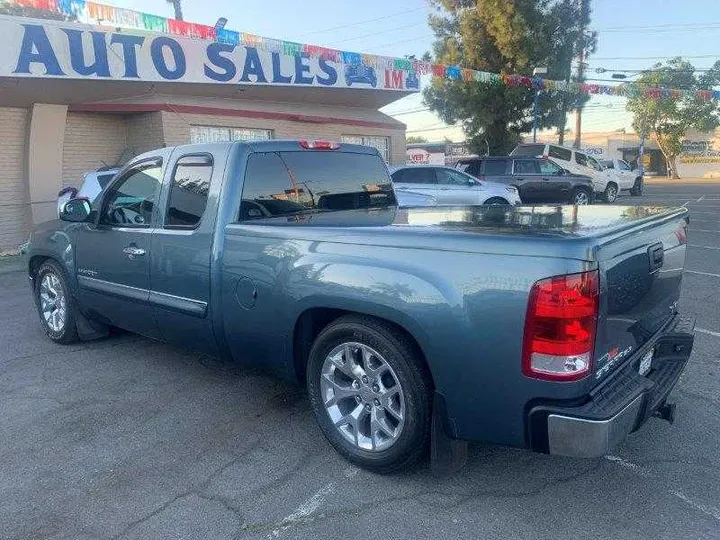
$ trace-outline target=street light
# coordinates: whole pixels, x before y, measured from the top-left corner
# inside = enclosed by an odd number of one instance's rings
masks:
[[[537,142],[537,136],[536,138],[537,130],[538,104],[540,91],[539,87],[537,88],[535,94],[534,98],[533,113],[533,143]],[[547,74],[547,67],[536,67],[533,71],[533,76],[543,75]]]

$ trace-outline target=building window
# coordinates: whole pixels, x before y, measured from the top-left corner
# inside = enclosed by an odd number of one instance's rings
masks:
[[[236,128],[229,128],[205,126],[191,126],[191,144],[201,143],[224,142],[234,141],[267,140],[273,138],[273,131],[266,129]]]
[[[364,145],[373,147],[377,149],[385,162],[390,162],[390,138],[381,136],[372,136],[350,135],[341,135],[341,142],[347,143]]]

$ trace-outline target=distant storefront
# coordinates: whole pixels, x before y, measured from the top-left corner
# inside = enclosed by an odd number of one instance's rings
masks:
[[[470,152],[466,143],[438,142],[430,142],[426,143],[411,143],[407,145],[406,158],[407,164],[432,164],[441,165],[452,164],[464,157],[469,157],[475,155]]]

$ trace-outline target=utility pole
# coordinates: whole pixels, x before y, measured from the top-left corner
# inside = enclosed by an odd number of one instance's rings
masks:
[[[168,3],[173,5],[176,20],[183,20],[183,14],[182,9],[181,0],[167,0]]]
[[[580,11],[581,23],[579,39],[579,55],[578,78],[579,83],[583,82],[585,63],[585,47],[586,33],[585,22],[587,18],[588,10],[588,4],[589,0],[580,0]],[[579,149],[581,144],[582,112],[582,103],[580,103],[576,110],[574,147]]]

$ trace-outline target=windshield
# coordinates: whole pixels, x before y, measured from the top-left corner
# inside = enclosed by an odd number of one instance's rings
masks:
[[[539,156],[544,154],[545,145],[539,144],[528,144],[526,145],[519,145],[509,154],[516,156]]]

